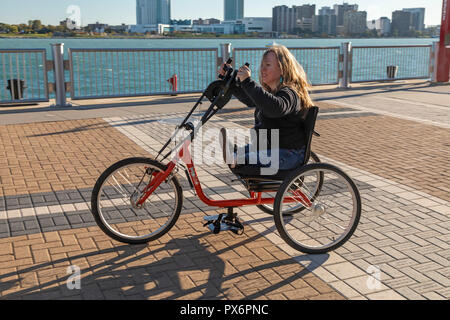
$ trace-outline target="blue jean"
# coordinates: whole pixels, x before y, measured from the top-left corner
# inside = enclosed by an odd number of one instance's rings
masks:
[[[256,151],[250,150],[251,145],[247,145],[236,154],[239,156],[240,153],[244,152],[245,160],[245,165],[253,165],[256,167],[266,167],[277,166],[279,170],[290,170],[295,168],[299,166],[303,163],[305,155],[305,147],[299,150],[295,149],[272,149]],[[238,157],[238,165],[239,164],[243,164],[244,159]],[[275,158],[278,152],[278,159],[271,159],[271,155],[275,155]],[[272,163],[272,160],[277,161],[277,163]]]

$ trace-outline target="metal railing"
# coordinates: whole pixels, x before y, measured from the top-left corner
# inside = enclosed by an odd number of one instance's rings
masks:
[[[231,54],[235,67],[250,62],[254,79],[258,80],[259,69],[262,56],[267,48],[231,48],[231,44],[221,44],[222,57],[219,62],[217,48],[171,49],[68,49],[69,61],[63,58],[63,44],[53,44],[53,60],[47,60],[46,49],[0,49],[0,103],[31,102],[49,101],[49,95],[55,93],[56,106],[66,106],[66,89],[73,99],[106,98],[140,96],[159,94],[188,93],[201,92],[213,81],[217,79],[217,66]],[[413,79],[433,79],[435,46],[380,46],[376,47],[358,46],[352,48],[351,43],[344,43],[339,47],[305,48],[288,48],[293,54],[305,70],[312,85],[329,85],[338,84],[342,88],[348,88],[350,83],[377,81]],[[394,66],[398,72],[395,76],[389,75],[386,68],[390,66]],[[174,79],[176,74],[176,81],[168,82],[170,78]],[[22,93],[20,89],[22,83],[25,87]],[[53,70],[48,77],[46,73]]]
[[[432,45],[418,45],[416,46],[382,46],[378,47],[358,46],[352,48],[350,56],[350,82],[355,83],[374,81],[401,80],[414,79],[426,79],[431,77],[430,69],[431,59],[433,58]],[[398,74],[394,77],[389,77],[387,71],[388,66],[398,67]]]
[[[288,48],[304,69],[308,77],[309,82],[313,85],[325,85],[338,84],[339,80],[339,65],[340,47],[318,47],[314,48]],[[255,79],[258,79],[260,64],[263,54],[268,48],[235,48],[233,50],[234,64],[238,66],[242,65],[248,62],[250,63]]]
[[[206,48],[204,49],[69,49],[70,77],[71,85],[71,99],[77,99],[138,96],[157,94],[164,94],[202,92],[217,76],[218,48]],[[177,89],[167,81],[175,75],[177,76]]]
[[[47,61],[45,49],[0,49],[0,103],[31,102],[44,102],[49,100],[49,91],[47,73]]]

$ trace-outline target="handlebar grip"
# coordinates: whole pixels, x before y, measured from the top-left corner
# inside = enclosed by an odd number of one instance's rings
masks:
[[[227,64],[231,64],[233,62],[232,58],[228,58],[228,59],[225,64],[223,68],[224,71],[227,72],[228,72],[229,68],[228,69]],[[225,77],[226,76],[219,75],[220,80],[221,79],[224,79]]]

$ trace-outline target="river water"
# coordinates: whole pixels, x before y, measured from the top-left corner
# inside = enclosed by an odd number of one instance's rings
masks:
[[[173,90],[167,80],[176,73],[178,77],[178,91],[202,91],[216,76],[215,56],[202,51],[202,54],[184,53],[179,56],[170,52],[163,54],[145,51],[134,53],[73,53],[73,80],[66,70],[66,82],[73,81],[74,90],[73,94],[77,97],[90,97],[110,95],[131,95],[163,93]],[[231,43],[232,48],[262,48],[274,43],[282,44],[290,48],[311,48],[338,47],[344,42],[351,42],[353,46],[383,46],[430,45],[438,39],[426,38],[388,39],[211,39],[35,39],[0,39],[0,49],[47,49],[47,60],[52,60],[51,43],[64,43],[65,59],[68,59],[67,49],[97,48],[122,49],[136,48],[141,49],[218,48],[224,43]],[[354,50],[352,81],[380,80],[386,78],[386,66],[395,65],[399,67],[398,78],[425,77],[429,75],[429,66],[430,48],[394,49]],[[45,93],[44,86],[43,56],[0,53],[0,101],[8,99],[10,93],[6,89],[9,79],[25,79],[27,87],[25,98],[42,98]],[[292,51],[307,73],[311,83],[316,85],[338,82],[338,49],[331,50],[300,50]],[[235,54],[236,63],[240,65],[250,61],[254,77],[257,78],[259,63],[263,51],[240,51]],[[47,72],[48,81],[53,83],[53,72]]]

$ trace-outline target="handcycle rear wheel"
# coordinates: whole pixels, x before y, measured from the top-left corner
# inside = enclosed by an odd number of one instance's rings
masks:
[[[159,186],[145,202],[142,206],[137,204],[137,200],[155,175],[166,170],[166,166],[157,161],[146,158],[130,158],[118,162],[107,169],[98,179],[92,192],[91,207],[96,222],[101,229],[112,238],[121,242],[133,244],[145,243],[158,239],[171,229],[179,217],[182,206],[182,191],[179,181],[175,176],[171,176]]]
[[[279,188],[274,205],[274,218],[277,229],[282,239],[293,248],[302,252],[312,254],[319,254],[331,251],[344,244],[354,232],[359,222],[361,211],[361,200],[359,192],[353,180],[340,169],[332,165],[320,163],[321,164],[311,164],[297,170],[288,177]],[[304,208],[302,212],[289,216],[283,215],[284,207],[289,200],[296,202]],[[317,183],[318,172],[322,174],[322,185],[320,193],[315,197],[314,193],[314,187]]]
[[[290,215],[296,213],[298,213],[305,209],[304,206],[300,205],[295,205],[293,206],[285,209],[283,213],[285,215]],[[257,205],[258,208],[264,212],[271,215],[274,215],[274,212],[273,205],[268,204],[264,204],[262,205]],[[318,195],[321,189],[323,182],[323,174],[319,172],[319,176],[318,183],[316,188],[315,195]],[[310,160],[309,160],[308,164],[313,163],[319,163],[321,162],[319,157],[313,152],[311,152]]]

